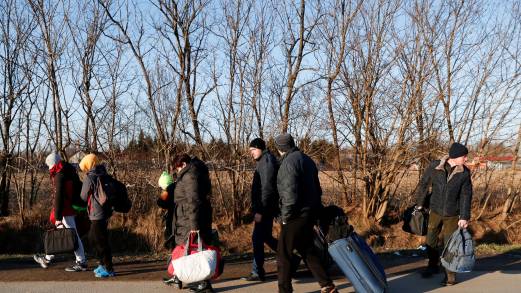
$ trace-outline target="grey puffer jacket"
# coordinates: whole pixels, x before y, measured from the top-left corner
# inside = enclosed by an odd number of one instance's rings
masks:
[[[88,206],[87,207],[89,218],[91,220],[102,220],[110,218],[112,214],[112,209],[109,205],[104,207],[99,203],[98,188],[98,177],[102,176],[107,175],[107,172],[105,166],[100,164],[101,165],[96,165],[93,169],[88,172],[86,178],[84,179],[80,196],[83,201],[87,202]]]
[[[446,164],[448,155],[440,160],[433,161],[427,168],[421,178],[418,189],[416,203],[421,206],[429,206],[431,210],[444,217],[455,216],[459,216],[460,219],[469,220],[471,215],[472,188],[471,175],[470,171],[466,166],[462,165],[455,166],[450,174],[446,171]],[[433,192],[429,193],[430,189]]]
[[[303,153],[296,147],[285,153],[283,156],[277,177],[277,186],[280,199],[279,204],[283,223],[287,223],[289,220],[306,215],[316,216],[322,207],[321,201],[322,191],[318,176],[318,170],[315,164],[311,158]]]
[[[175,207],[174,205],[173,234],[174,240],[177,245],[184,244],[191,230],[199,230],[201,236],[208,245],[211,240],[212,210],[209,199],[211,191],[211,184],[208,169],[204,163],[197,158],[193,158],[191,162],[183,169],[178,174],[174,194]]]
[[[278,161],[268,150],[264,150],[261,157],[257,160],[256,167],[252,183],[252,191],[251,195],[253,213],[257,213],[268,216],[276,216],[278,213],[278,204],[279,198],[277,190],[277,181]]]

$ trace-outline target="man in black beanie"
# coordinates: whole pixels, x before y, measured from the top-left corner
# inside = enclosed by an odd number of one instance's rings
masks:
[[[254,257],[252,271],[250,274],[242,279],[248,281],[265,281],[265,271],[263,267],[264,261],[264,242],[275,252],[277,248],[277,241],[272,235],[273,219],[278,213],[278,196],[276,183],[278,167],[278,161],[266,148],[265,142],[260,138],[256,138],[250,142],[249,153],[256,162],[256,169],[253,177],[251,197],[252,209],[254,216],[254,229],[252,235],[252,240]]]
[[[280,204],[282,226],[277,249],[278,284],[279,292],[293,292],[291,281],[293,254],[295,248],[305,260],[308,267],[321,286],[321,292],[325,293],[338,292],[322,264],[320,257],[313,248],[313,226],[315,225],[318,213],[322,206],[321,199],[322,192],[318,176],[318,170],[312,159],[297,148],[292,136],[288,132],[275,137],[275,144],[282,157],[277,179],[277,187],[280,197],[279,206]]]
[[[440,260],[439,249],[444,247],[438,247],[438,238],[440,234],[445,246],[450,236],[458,227],[463,228],[467,228],[470,217],[472,194],[472,188],[471,175],[469,170],[465,165],[467,159],[468,149],[463,145],[459,143],[453,143],[450,147],[448,155],[439,160],[433,161],[427,168],[421,178],[417,193],[416,208],[421,209],[425,206],[430,206],[428,229],[426,238],[427,252],[429,260],[427,268],[422,273],[422,277],[427,278],[439,272],[439,264]],[[446,270],[442,285],[449,286],[456,284],[456,273]],[[429,190],[432,190],[429,198]]]

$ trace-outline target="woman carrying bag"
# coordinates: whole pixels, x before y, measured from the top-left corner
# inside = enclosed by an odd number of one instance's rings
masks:
[[[176,155],[172,162],[177,174],[177,178],[174,192],[175,208],[173,223],[173,231],[172,235],[176,245],[185,245],[187,239],[190,234],[199,232],[199,235],[204,243],[211,244],[212,236],[212,208],[210,204],[209,198],[211,191],[211,183],[207,166],[200,160],[196,158],[191,158],[186,154]],[[189,292],[214,292],[209,280],[205,280],[197,283],[188,284]]]

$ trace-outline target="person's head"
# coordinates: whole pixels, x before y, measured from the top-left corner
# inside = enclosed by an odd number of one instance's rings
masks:
[[[250,143],[249,147],[249,151],[251,156],[254,160],[258,160],[262,155],[263,151],[266,149],[266,145],[264,141],[260,138],[254,138]]]
[[[173,158],[172,162],[172,166],[176,172],[179,172],[184,168],[190,163],[191,159],[189,155],[185,153],[181,154],[179,154]]]
[[[57,164],[61,161],[61,156],[57,153],[55,153],[53,152],[46,157],[45,162],[49,169],[50,170]]]
[[[275,145],[281,155],[289,151],[296,146],[293,137],[288,133],[284,133],[275,137]]]
[[[448,161],[451,166],[463,165],[467,162],[468,148],[463,145],[459,143],[454,143],[450,146],[449,151],[449,157]]]
[[[97,165],[99,161],[97,156],[94,154],[88,154],[80,161],[79,166],[80,170],[84,172],[87,172],[91,170]]]

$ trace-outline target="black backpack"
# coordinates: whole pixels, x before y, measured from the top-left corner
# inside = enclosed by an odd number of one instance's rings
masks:
[[[109,175],[104,175],[98,177],[97,191],[99,203],[104,207],[111,208],[117,212],[124,213],[128,213],[131,208],[132,204],[128,196],[128,192],[126,186],[121,182],[115,179]]]
[[[349,236],[353,231],[353,227],[348,223],[348,217],[343,209],[335,205],[330,205],[321,209],[319,217],[318,224],[324,235],[325,239],[328,243],[332,243],[336,240],[345,238]]]

